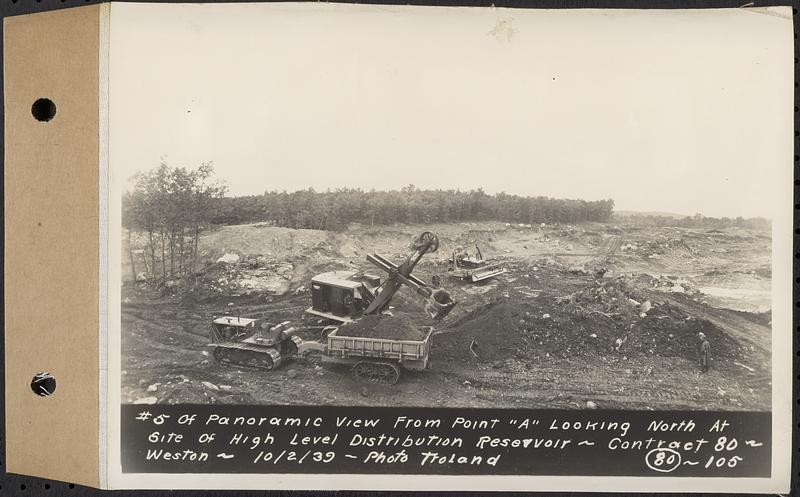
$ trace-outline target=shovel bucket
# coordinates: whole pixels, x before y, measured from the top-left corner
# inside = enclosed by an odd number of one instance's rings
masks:
[[[442,289],[436,289],[430,296],[425,306],[426,312],[435,320],[441,320],[450,312],[457,302],[451,298],[448,292]]]

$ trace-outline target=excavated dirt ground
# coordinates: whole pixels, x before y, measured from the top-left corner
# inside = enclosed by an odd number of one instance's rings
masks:
[[[122,318],[122,389],[125,402],[501,407],[584,408],[589,400],[601,408],[769,410],[771,403],[771,325],[768,301],[762,294],[770,285],[770,234],[740,230],[635,229],[603,224],[548,227],[483,224],[357,228],[338,234],[257,226],[225,227],[202,238],[206,266],[196,287],[181,292],[174,286],[156,291],[141,282],[124,284]],[[391,316],[371,316],[342,328],[341,334],[415,340],[424,338],[428,326],[434,326],[430,371],[406,372],[395,386],[364,385],[353,381],[346,366],[321,364],[318,355],[283,365],[278,371],[266,372],[214,362],[209,349],[211,319],[226,314],[292,322],[303,339],[319,341],[326,322],[303,312],[310,305],[309,280],[315,274],[336,269],[371,269],[364,256],[371,250],[400,261],[412,236],[426,229],[440,234],[441,250],[424,258],[413,274],[427,281],[437,274],[458,304],[443,322],[430,321],[412,292],[402,288],[392,302]],[[477,240],[485,257],[504,264],[509,272],[477,285],[448,278],[447,257],[457,244],[470,249]],[[703,331],[712,346],[712,368],[702,375],[696,363],[697,334]],[[237,254],[237,263],[216,262],[224,254]]]

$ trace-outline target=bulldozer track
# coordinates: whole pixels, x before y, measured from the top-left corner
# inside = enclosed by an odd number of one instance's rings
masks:
[[[218,362],[233,364],[261,370],[272,370],[280,367],[282,360],[280,352],[272,348],[259,347],[251,344],[241,343],[225,343],[216,345],[213,355]]]

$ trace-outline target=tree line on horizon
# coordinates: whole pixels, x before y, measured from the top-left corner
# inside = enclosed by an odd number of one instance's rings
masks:
[[[765,231],[771,229],[771,220],[762,217],[746,218],[740,216],[735,218],[727,217],[709,217],[698,213],[693,216],[680,217],[649,214],[621,214],[615,213],[612,217],[612,221],[628,226],[643,227],[674,227],[707,229],[740,228],[759,230]]]
[[[344,188],[319,192],[311,188],[294,192],[268,191],[261,195],[222,198],[213,220],[217,224],[244,224],[258,222],[268,222],[274,225],[297,229],[342,230],[352,223],[374,226],[397,223],[418,224],[456,222],[499,221],[513,223],[574,223],[594,221],[599,222],[609,221],[613,212],[614,200],[587,201],[578,199],[560,199],[544,197],[532,197],[500,193],[490,195],[481,190],[428,190],[409,185],[397,190],[381,191]]]

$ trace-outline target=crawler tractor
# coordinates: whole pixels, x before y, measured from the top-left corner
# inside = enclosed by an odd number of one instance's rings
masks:
[[[220,362],[234,363],[267,370],[278,368],[284,359],[298,356],[300,346],[305,342],[294,334],[297,329],[288,326],[288,321],[276,325],[263,321],[252,319],[236,317],[222,317],[215,319],[212,323],[212,344],[214,348],[213,354],[215,359]]]

